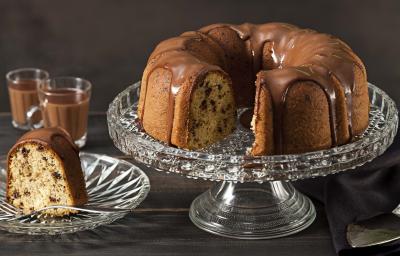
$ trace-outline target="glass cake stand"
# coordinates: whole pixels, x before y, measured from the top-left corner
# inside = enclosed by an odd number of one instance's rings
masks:
[[[219,143],[200,151],[191,151],[175,148],[153,139],[143,131],[136,115],[140,81],[128,87],[116,97],[110,105],[107,113],[109,133],[116,146],[124,153],[131,156],[137,161],[145,164],[157,170],[180,174],[190,178],[217,181],[210,189],[199,196],[192,203],[189,215],[193,223],[200,228],[212,233],[229,237],[245,239],[264,239],[285,236],[298,232],[308,227],[316,217],[315,209],[310,199],[302,194],[293,187],[290,181],[328,175],[355,168],[372,160],[384,152],[394,140],[398,124],[398,114],[394,101],[383,91],[369,83],[370,107],[370,121],[368,129],[351,143],[326,150],[300,154],[253,157],[246,154],[253,141],[253,133],[239,124],[234,133]],[[246,109],[240,109],[239,116]]]

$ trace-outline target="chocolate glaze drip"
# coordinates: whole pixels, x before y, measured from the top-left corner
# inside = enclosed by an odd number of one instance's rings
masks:
[[[8,153],[8,166],[10,166],[11,161],[13,153],[26,143],[34,143],[38,144],[38,151],[47,147],[52,150],[59,156],[62,163],[70,172],[67,175],[67,179],[74,182],[69,183],[75,186],[79,186],[85,188],[82,173],[81,166],[79,158],[79,148],[75,145],[70,136],[64,129],[57,127],[50,128],[45,128],[37,129],[27,132],[23,136],[19,138],[15,145],[12,147]],[[83,205],[87,200],[86,190],[82,195],[82,202],[76,202]],[[76,177],[81,177],[81,179],[77,180]],[[7,184],[7,192],[9,188]],[[23,146],[21,150],[24,150]],[[8,175],[8,181],[10,178]]]
[[[307,67],[293,67],[282,69],[277,69],[266,71],[264,72],[265,76],[261,76],[259,89],[267,89],[270,93],[274,110],[273,118],[274,122],[273,126],[274,138],[275,152],[283,153],[283,116],[286,98],[286,96],[289,90],[290,86],[299,81],[312,81],[323,89],[328,100],[330,115],[330,124],[332,140],[333,145],[337,143],[337,134],[335,125],[336,123],[336,94],[334,88],[328,85],[330,81],[328,80],[329,78],[328,71],[318,67],[314,68],[311,66]]]
[[[148,81],[153,71],[159,68],[163,68],[167,70],[171,73],[171,80],[168,91],[169,92],[168,99],[167,124],[167,141],[171,143],[174,115],[175,98],[184,82],[190,77],[196,77],[196,76],[209,71],[217,70],[221,70],[221,68],[201,60],[188,51],[188,46],[191,40],[199,41],[203,41],[206,43],[200,33],[194,32],[189,35],[177,37],[166,40],[160,43],[152,54],[149,60],[150,70],[144,80],[146,88],[144,98],[144,103],[142,107],[140,118],[143,125],[145,110],[145,104],[147,92]]]
[[[336,95],[340,88],[336,88],[334,77],[340,82],[346,97],[347,111],[347,119],[349,126],[350,138],[352,134],[352,93],[354,89],[354,66],[358,66],[364,73],[364,68],[348,46],[340,40],[330,35],[318,33],[309,29],[301,29],[289,24],[279,23],[270,23],[259,25],[247,23],[241,25],[221,24],[214,24],[203,28],[196,32],[188,32],[179,37],[172,38],[160,43],[150,57],[148,65],[149,69],[143,79],[146,87],[144,101],[147,93],[147,81],[153,71],[158,68],[164,68],[170,71],[172,75],[169,91],[168,120],[168,142],[171,138],[175,97],[179,88],[189,76],[212,70],[219,70],[226,69],[201,59],[187,48],[192,40],[208,42],[213,39],[206,35],[217,28],[228,28],[234,30],[245,43],[252,66],[250,71],[254,76],[261,70],[268,70],[265,74],[262,84],[271,94],[274,113],[274,135],[276,154],[283,153],[283,146],[282,123],[287,91],[292,84],[298,81],[312,81],[322,88],[325,93],[329,104],[332,144],[337,146],[336,118]],[[269,67],[263,67],[263,57],[271,58],[274,64]],[[270,56],[263,56],[266,42],[272,45]],[[140,117],[143,124],[144,116],[144,102],[143,104]],[[219,56],[220,62],[225,61]]]
[[[266,75],[264,83],[271,95],[274,111],[274,126],[275,154],[283,153],[282,123],[286,94],[290,85],[298,81],[313,81],[324,90],[329,104],[332,144],[337,146],[336,118],[336,94],[339,88],[335,88],[333,77],[339,80],[346,96],[347,112],[347,119],[349,127],[350,137],[352,136],[352,94],[354,87],[354,64],[364,71],[362,65],[355,60],[350,48],[340,40],[330,35],[318,33],[309,29],[301,29],[289,24],[279,23],[269,23],[261,25],[255,25],[247,23],[240,25],[216,24],[203,28],[202,31],[208,32],[217,28],[228,27],[236,31],[239,37],[246,42],[253,65],[253,75],[264,69],[272,69]],[[271,56],[273,63],[273,67],[262,67],[263,49],[267,42],[272,43]]]
[[[49,146],[52,148],[58,148],[54,145],[54,141],[56,137],[61,137],[67,143],[64,145],[70,145],[70,147],[74,150],[76,154],[79,154],[79,149],[75,144],[70,136],[67,131],[60,127],[53,127],[49,128],[45,128],[37,129],[30,131],[26,133],[21,137],[18,140],[14,146],[10,151],[11,152],[19,145],[24,142],[37,142],[41,144],[51,145]]]

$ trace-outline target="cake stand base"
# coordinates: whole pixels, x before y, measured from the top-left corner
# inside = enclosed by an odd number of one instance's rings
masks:
[[[276,181],[261,183],[237,183],[224,181],[216,184],[211,188],[196,198],[191,205],[189,216],[193,223],[200,228],[208,232],[219,235],[233,238],[244,239],[270,239],[285,236],[296,233],[308,227],[314,220],[316,216],[316,212],[311,200],[296,190],[289,182]]]

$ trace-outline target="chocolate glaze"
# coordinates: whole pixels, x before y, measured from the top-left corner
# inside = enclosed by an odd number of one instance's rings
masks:
[[[75,144],[70,136],[67,131],[60,127],[54,127],[50,128],[45,128],[37,129],[30,131],[26,133],[21,137],[20,137],[16,143],[10,151],[13,152],[21,143],[30,142],[36,142],[42,144],[48,145],[56,151],[60,151],[59,154],[62,155],[62,149],[58,149],[54,142],[57,137],[61,137],[64,141],[66,143],[65,146],[69,145],[73,149],[76,154],[79,154],[79,148]]]
[[[290,86],[299,81],[311,81],[321,87],[327,96],[330,114],[330,122],[332,141],[333,145],[337,143],[336,121],[336,94],[334,88],[328,84],[330,84],[328,71],[319,67],[315,68],[311,66],[307,67],[292,67],[281,69],[274,69],[260,73],[260,84],[259,89],[265,89],[270,92],[274,113],[273,118],[274,122],[273,126],[274,138],[275,152],[279,153],[283,152],[283,116],[286,98]],[[258,99],[257,100],[257,104],[259,104]]]
[[[175,98],[184,82],[190,77],[195,77],[210,71],[223,71],[220,67],[201,60],[188,51],[187,52],[188,46],[191,40],[202,41],[205,39],[198,33],[194,33],[190,36],[184,36],[172,38],[164,41],[160,43],[150,57],[148,65],[152,67],[144,79],[146,88],[145,90],[144,101],[146,101],[148,81],[153,71],[159,68],[167,69],[172,74],[172,78],[169,87],[167,119],[167,140],[170,144],[173,125]],[[145,110],[145,103],[144,103],[139,117],[143,125]]]
[[[202,72],[206,72],[210,70],[222,70],[218,66],[203,61],[186,49],[191,40],[204,40],[208,33],[219,28],[228,28],[234,30],[240,38],[246,45],[252,65],[252,72],[254,76],[261,70],[266,70],[261,81],[264,87],[268,89],[271,95],[274,112],[274,130],[275,154],[283,153],[282,122],[286,96],[289,86],[298,81],[312,81],[322,88],[326,95],[329,104],[332,144],[337,146],[336,118],[336,95],[340,88],[335,88],[334,77],[340,82],[346,96],[347,112],[347,119],[349,126],[350,138],[352,134],[352,93],[354,89],[354,66],[358,66],[365,73],[364,68],[348,46],[340,40],[330,35],[324,34],[308,29],[301,29],[293,25],[282,23],[270,23],[259,25],[246,23],[241,25],[221,24],[214,24],[203,28],[196,32],[186,33],[179,37],[172,38],[160,43],[150,57],[149,62],[150,69],[143,81],[147,81],[153,70],[161,67],[169,70],[172,75],[172,81],[170,87],[168,117],[169,142],[171,136],[174,105],[174,99],[180,87],[187,77]],[[272,45],[270,57],[274,64],[270,67],[262,67],[264,46],[268,42]],[[144,102],[140,117],[143,124],[144,112]]]

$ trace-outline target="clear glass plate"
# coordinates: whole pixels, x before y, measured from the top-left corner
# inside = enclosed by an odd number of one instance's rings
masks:
[[[326,175],[354,168],[372,160],[377,156],[383,153],[392,142],[397,131],[398,119],[397,109],[393,100],[384,92],[374,85],[369,84],[369,90],[371,106],[370,115],[370,122],[367,130],[353,142],[348,144],[329,149],[301,154],[265,156],[255,157],[246,154],[247,149],[251,146],[254,138],[252,132],[244,127],[238,122],[236,131],[222,141],[210,147],[200,151],[190,151],[169,146],[152,138],[144,132],[137,117],[137,105],[139,93],[140,82],[130,86],[118,95],[110,105],[108,112],[108,119],[109,133],[115,144],[121,151],[148,165],[160,170],[183,174],[190,178],[200,178],[220,181],[259,182],[278,180],[294,180]],[[237,113],[242,114],[245,109],[240,109]]]
[[[89,201],[87,205],[106,207],[125,208],[134,209],[145,199],[150,189],[150,185],[149,180],[145,173],[138,167],[129,162],[103,155],[81,152],[80,156],[86,183],[87,191],[89,195]],[[33,219],[18,221],[7,221],[13,217],[0,211],[0,230],[4,230],[9,232],[36,235],[51,235],[76,232],[89,229],[93,229],[101,225],[108,224],[125,216],[127,213],[79,213],[68,217],[56,218]],[[0,160],[0,199],[5,201],[6,175],[6,163],[7,159],[4,155]]]

